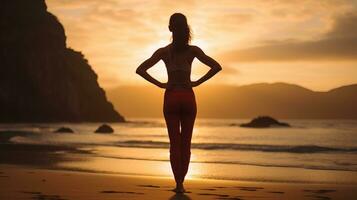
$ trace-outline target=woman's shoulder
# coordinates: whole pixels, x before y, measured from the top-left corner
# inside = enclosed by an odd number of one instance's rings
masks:
[[[195,50],[193,51],[200,50],[201,50],[201,48],[195,45],[188,45],[189,50]],[[164,50],[168,50],[172,48],[172,44],[171,43],[167,45],[160,48],[158,49]]]
[[[195,55],[202,53],[202,49],[199,47],[195,45],[189,45],[189,48],[191,52]]]
[[[169,46],[169,45],[162,47],[161,47],[157,49],[154,53],[154,54],[162,56],[165,55],[168,50],[168,46]]]
[[[160,58],[165,60],[168,56],[170,47],[170,43],[169,45],[164,46],[157,49],[154,54],[157,54]]]
[[[156,51],[162,53],[160,54],[164,54],[169,51],[170,47],[170,43],[169,45],[164,46],[157,49]]]
[[[198,46],[194,45],[188,45],[190,49],[200,49]]]
[[[169,50],[171,47],[172,45],[170,44],[172,43],[168,44],[167,45],[160,48],[160,49],[165,50]]]
[[[157,52],[161,55],[164,56],[169,54],[172,47],[172,44],[168,44],[168,45],[161,47],[155,51]],[[194,56],[201,53],[202,52],[201,48],[195,45],[188,45],[188,53],[194,55]]]
[[[202,51],[200,47],[195,45],[189,45],[190,50],[197,52],[198,51]]]

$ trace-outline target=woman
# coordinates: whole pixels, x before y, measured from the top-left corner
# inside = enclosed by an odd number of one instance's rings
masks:
[[[136,73],[148,81],[161,88],[165,88],[163,111],[166,123],[170,141],[170,161],[176,184],[175,192],[180,193],[185,192],[183,185],[184,179],[187,173],[190,159],[190,151],[192,134],[194,123],[196,116],[196,105],[195,96],[192,87],[196,87],[212,77],[222,69],[219,63],[204,53],[199,47],[189,45],[191,37],[190,30],[185,16],[180,13],[175,13],[170,18],[169,25],[169,29],[172,33],[172,43],[155,51],[153,55],[145,61],[137,68]],[[157,63],[160,59],[164,61],[168,75],[168,82],[163,84],[148,74],[147,70]],[[211,69],[206,74],[196,81],[191,81],[190,77],[191,73],[191,65],[195,57]]]

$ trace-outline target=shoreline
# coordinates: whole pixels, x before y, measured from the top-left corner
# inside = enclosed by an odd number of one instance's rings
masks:
[[[126,175],[94,173],[48,169],[41,169],[23,166],[0,164],[0,199],[9,199],[13,200],[30,198],[37,199],[65,200],[103,199],[170,199],[234,199],[289,199],[293,200],[304,199],[343,199],[350,200],[357,198],[357,186],[333,184],[311,184],[261,182],[247,181],[211,180],[197,178],[189,179],[185,181],[185,188],[190,192],[183,195],[177,195],[171,191],[175,184],[173,178],[135,175]]]
[[[340,182],[336,183],[330,182],[318,182],[291,180],[290,181],[269,179],[264,180],[260,179],[231,179],[204,177],[189,177],[185,179],[187,180],[210,181],[220,181],[231,182],[264,183],[289,184],[320,185],[332,185],[337,184],[349,186],[356,186],[357,190],[357,183],[353,182]],[[75,168],[68,168],[60,167],[52,166],[54,167],[36,166],[27,166],[34,169],[43,170],[56,171],[65,172],[82,173],[95,174],[113,176],[121,176],[150,178],[158,178],[173,179],[172,175],[157,175],[143,174],[129,173],[121,172],[101,171],[85,169]],[[0,164],[0,168],[3,165],[15,166],[22,167],[22,165],[11,164]],[[281,168],[279,167],[273,167],[276,168]],[[331,170],[334,171],[339,171],[337,170]],[[300,170],[300,168],[295,168]],[[312,169],[307,169],[308,171]],[[282,169],[285,167],[281,167]],[[303,169],[301,170],[307,170]],[[351,171],[346,171],[349,172]]]
[[[69,146],[61,144],[35,144],[5,143],[0,144],[0,156],[1,164],[5,164],[23,166],[34,167],[42,169],[72,171],[76,172],[99,173],[103,173],[111,175],[135,175],[157,177],[172,177],[169,160],[158,161],[154,160],[128,159],[93,154],[96,147],[92,147],[72,145]],[[357,172],[353,171],[310,169],[294,167],[263,166],[239,164],[191,162],[188,178],[198,179],[232,181],[265,182],[271,183],[272,182],[280,184],[290,183],[295,184],[330,184],[357,185]],[[150,153],[167,153],[160,150],[154,150]],[[108,148],[107,151],[113,151],[117,149]],[[7,134],[2,134],[3,138],[7,138]],[[133,152],[137,150],[128,148]],[[214,172],[212,175],[206,172]],[[227,172],[234,173],[232,176]],[[123,147],[122,151],[127,151]],[[289,178],[294,176],[294,179]],[[14,153],[16,158],[13,157]]]

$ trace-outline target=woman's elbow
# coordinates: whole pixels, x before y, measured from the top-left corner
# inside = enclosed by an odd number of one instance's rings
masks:
[[[219,64],[215,69],[216,72],[218,72],[222,70],[222,68]]]
[[[136,70],[136,74],[141,75],[145,72],[140,68],[137,68]]]

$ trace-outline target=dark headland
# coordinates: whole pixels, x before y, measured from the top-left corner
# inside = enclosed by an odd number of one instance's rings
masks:
[[[1,1],[0,14],[0,117],[0,122],[58,122],[62,121],[71,122],[97,122],[101,121],[118,122],[124,121],[123,117],[114,109],[112,104],[107,100],[105,92],[99,85],[97,81],[97,76],[82,54],[82,53],[67,47],[64,27],[55,16],[47,11],[47,7],[44,0],[33,0],[29,1],[17,0]]]

